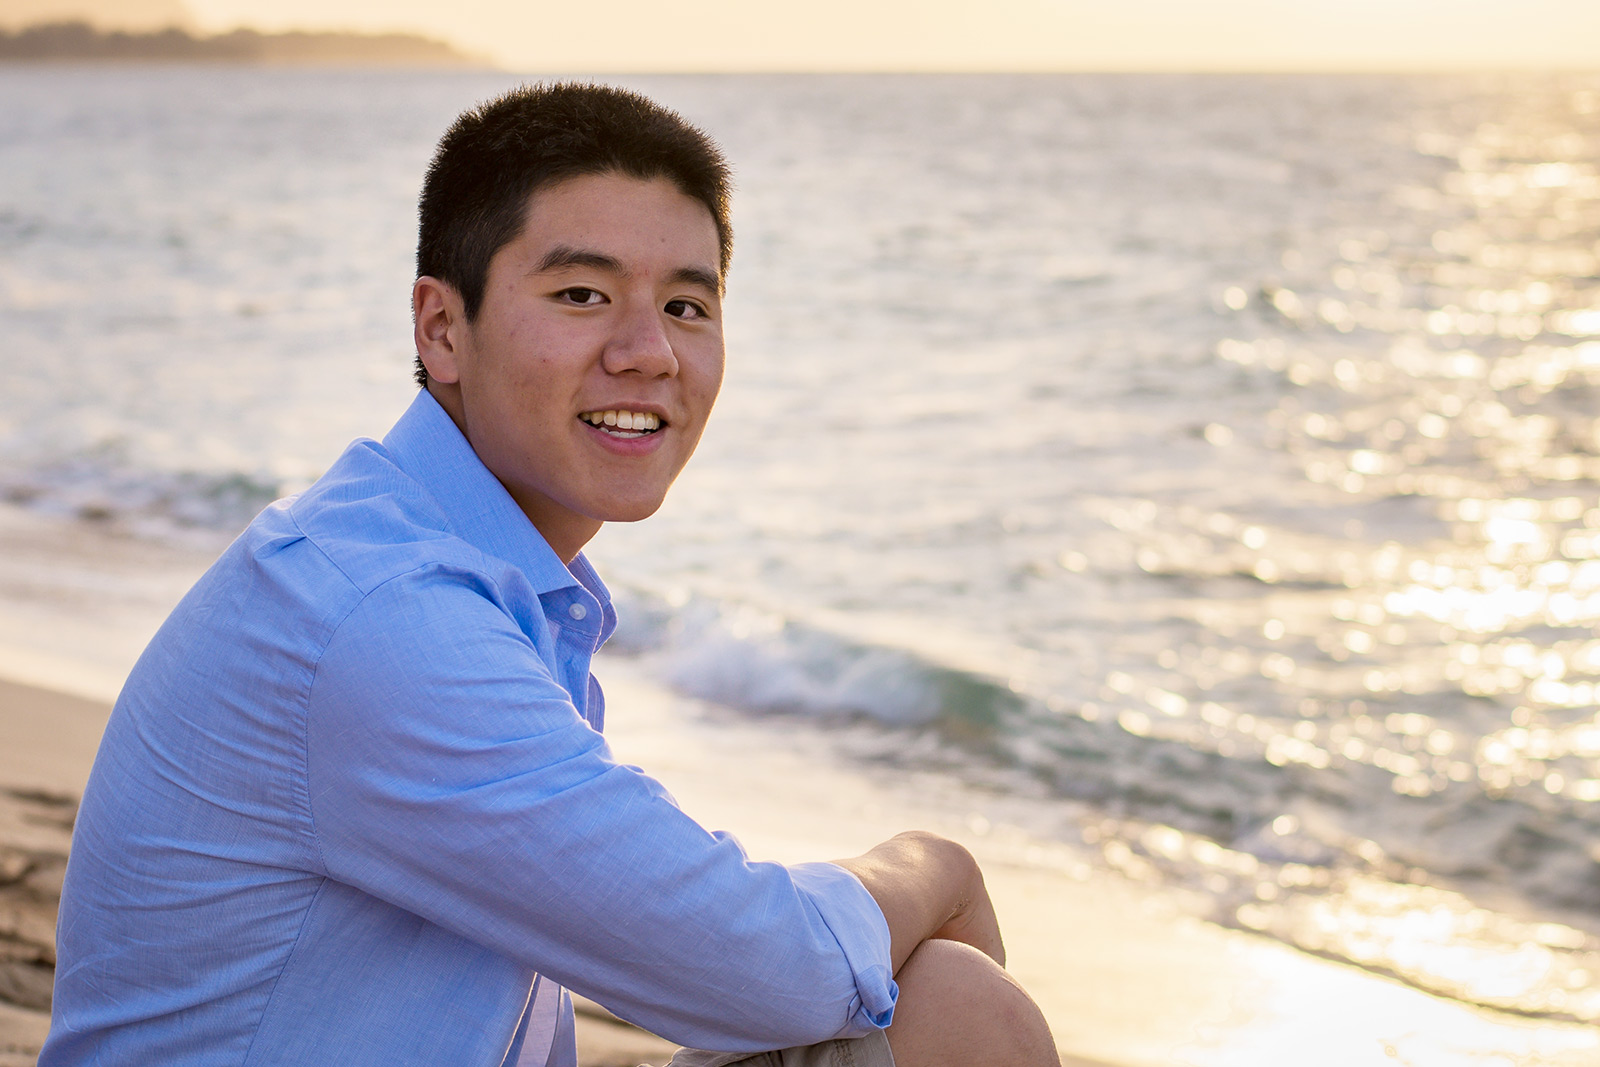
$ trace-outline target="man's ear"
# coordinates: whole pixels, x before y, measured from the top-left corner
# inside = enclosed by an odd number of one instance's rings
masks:
[[[414,338],[417,354],[432,380],[441,384],[455,384],[459,382],[462,334],[466,325],[463,303],[459,294],[449,283],[430,276],[421,276],[414,282],[413,293]]]

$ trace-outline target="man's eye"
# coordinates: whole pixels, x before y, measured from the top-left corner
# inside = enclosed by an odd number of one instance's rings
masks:
[[[667,302],[664,307],[665,312],[674,317],[690,319],[705,317],[706,313],[702,307],[691,301],[679,299]]]
[[[561,292],[560,296],[570,303],[581,305],[594,305],[604,301],[604,296],[599,291],[583,287],[574,287]]]

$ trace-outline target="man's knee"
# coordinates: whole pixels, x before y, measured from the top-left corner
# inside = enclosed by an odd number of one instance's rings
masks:
[[[942,1067],[947,1064],[979,1067],[989,1064],[1008,1067],[1057,1067],[1059,1059],[1046,1021],[1030,997],[1012,977],[980,951],[952,941],[930,940],[919,946],[895,976],[901,991],[888,1035],[897,1067]]]

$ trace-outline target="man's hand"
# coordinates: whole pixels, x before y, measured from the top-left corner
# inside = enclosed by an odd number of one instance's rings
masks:
[[[995,913],[976,861],[963,846],[931,833],[913,831],[897,835],[860,856],[835,862],[856,875],[881,908],[890,929],[893,967],[896,972],[922,941],[935,938],[962,942],[980,950],[1003,967],[1006,957]]]

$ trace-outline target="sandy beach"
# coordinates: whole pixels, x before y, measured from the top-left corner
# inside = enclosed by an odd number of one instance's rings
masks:
[[[697,714],[611,663],[605,680],[614,712],[613,741],[620,757],[648,765],[704,823],[733,828],[757,858],[796,860],[852,853],[900,826],[923,825],[963,839],[982,859],[1008,934],[1011,969],[1034,993],[1050,1019],[1067,1067],[1185,1065],[1235,1067],[1291,1062],[1344,1067],[1408,1064],[1418,1067],[1489,1064],[1580,1067],[1600,1056],[1600,1036],[1591,1030],[1497,1015],[1432,997],[1364,972],[1299,954],[1284,946],[1191,919],[1167,901],[1117,877],[1078,867],[1002,824],[984,825],[970,816],[976,798],[951,781],[929,796],[930,781],[916,782],[918,803],[905,783],[878,782],[868,773],[834,765],[822,735],[797,731],[775,752],[769,731],[713,714]],[[108,707],[107,701],[0,680],[0,892],[4,892],[4,955],[0,959],[0,1067],[33,1064],[46,1031],[55,909],[74,810]],[[584,1004],[580,1016],[580,1058],[585,1067],[666,1062],[673,1046]]]

